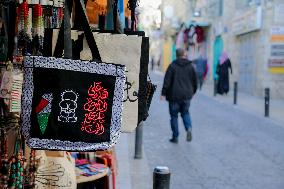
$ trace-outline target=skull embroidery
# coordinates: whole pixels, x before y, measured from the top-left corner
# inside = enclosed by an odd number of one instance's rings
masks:
[[[60,114],[58,117],[58,121],[65,122],[77,122],[77,118],[75,114],[75,112],[77,108],[77,104],[78,94],[74,92],[71,90],[66,90],[66,91],[61,93],[61,102],[59,103],[60,109],[61,107]]]

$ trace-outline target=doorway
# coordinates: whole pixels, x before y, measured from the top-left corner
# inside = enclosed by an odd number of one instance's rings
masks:
[[[239,57],[239,61],[240,69],[239,74],[240,72],[239,79],[239,86],[240,90],[246,93],[252,94],[254,89],[255,79],[254,75],[255,59],[255,49],[256,51],[255,44],[255,39],[253,35],[253,33],[252,33],[240,36],[240,40],[239,51],[240,52]]]
[[[216,73],[217,68],[219,60],[219,58],[221,54],[223,51],[223,41],[221,36],[217,36],[214,43],[214,56],[213,71],[213,78],[214,80],[218,79],[218,75]]]

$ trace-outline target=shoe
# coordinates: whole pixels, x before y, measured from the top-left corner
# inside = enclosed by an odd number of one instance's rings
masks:
[[[192,140],[192,135],[191,131],[187,131],[186,141],[187,140],[189,142],[193,141]]]
[[[178,139],[176,138],[171,138],[169,141],[173,143],[178,143]]]

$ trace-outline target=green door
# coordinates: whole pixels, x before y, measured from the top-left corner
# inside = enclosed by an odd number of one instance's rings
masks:
[[[216,37],[214,44],[214,56],[213,71],[213,75],[214,79],[217,79],[218,77],[216,73],[217,66],[218,64],[218,60],[220,56],[223,51],[223,41],[221,37],[222,36],[217,36],[219,37]]]

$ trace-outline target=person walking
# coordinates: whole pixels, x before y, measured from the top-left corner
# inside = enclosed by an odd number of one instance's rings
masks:
[[[151,70],[153,71],[154,70],[155,62],[153,55],[151,58]]]
[[[178,115],[180,112],[183,122],[187,134],[186,138],[188,142],[192,140],[192,125],[191,118],[189,112],[190,102],[192,98],[196,92],[197,88],[197,82],[196,73],[191,61],[186,58],[185,51],[182,49],[177,49],[176,51],[177,59],[172,62],[169,66],[166,72],[163,85],[161,96],[161,100],[166,99],[169,103],[169,110],[171,118],[170,123],[171,123],[172,137],[169,142],[178,143],[179,130],[178,127]]]
[[[208,67],[207,66],[207,60],[201,55],[199,55],[199,56],[194,62],[196,70],[197,77],[199,90],[203,89],[202,88],[203,83],[206,76]]]
[[[217,71],[216,72],[218,76],[217,89],[217,93],[223,95],[223,94],[227,94],[229,91],[229,68],[231,72],[231,74],[233,73],[230,59],[229,58],[227,53],[225,52],[223,52],[219,59],[219,63],[217,67]]]

